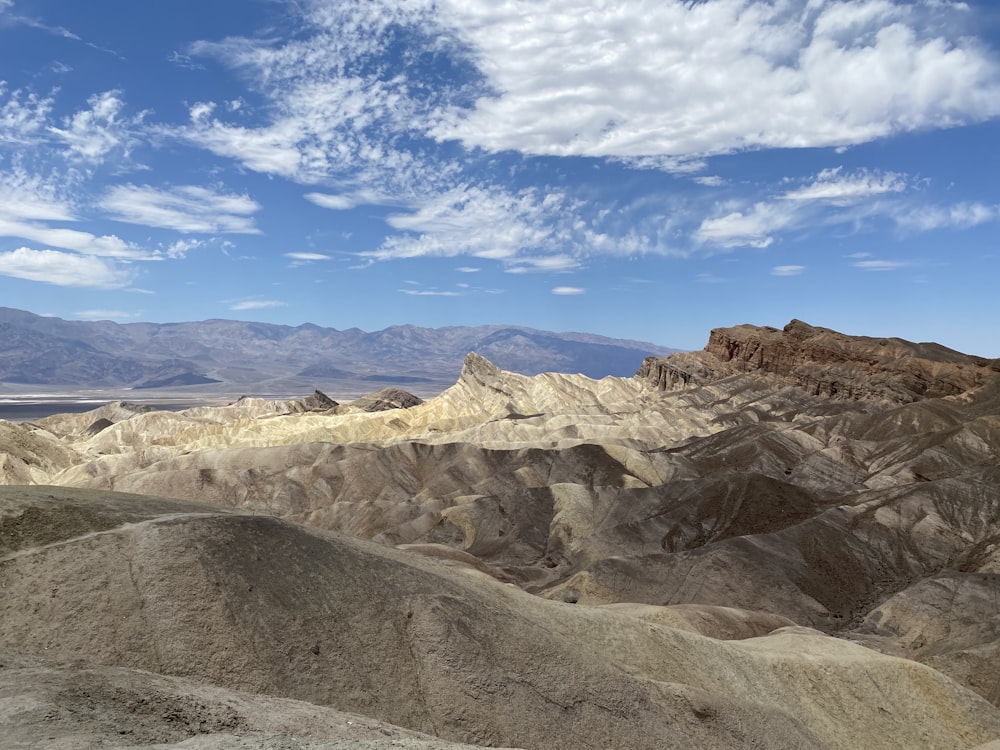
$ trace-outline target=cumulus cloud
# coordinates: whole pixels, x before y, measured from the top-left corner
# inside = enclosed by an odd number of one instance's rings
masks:
[[[22,247],[12,251],[0,253],[0,274],[16,278],[68,287],[116,289],[126,287],[132,282],[133,274],[130,269],[119,267],[113,263],[96,257],[48,250],[38,250]]]
[[[127,223],[170,229],[185,233],[227,233],[258,234],[252,215],[261,209],[260,204],[246,195],[220,193],[202,186],[183,186],[160,190],[152,186],[128,184],[111,187],[98,203],[115,220]]]
[[[372,0],[337,3],[306,1],[294,4],[302,25],[293,39],[231,38],[192,44],[185,55],[216,58],[243,74],[266,104],[250,118],[250,104],[234,110],[223,101],[193,103],[188,124],[164,131],[252,170],[330,189],[310,191],[303,197],[319,206],[339,211],[377,202],[404,208],[387,219],[395,234],[364,256],[370,260],[460,255],[501,260],[513,271],[533,269],[516,258],[608,254],[673,253],[677,237],[690,237],[697,246],[768,247],[780,232],[852,220],[851,212],[863,199],[902,193],[909,188],[905,177],[891,172],[828,170],[803,183],[760,199],[722,202],[681,233],[671,218],[642,226],[592,222],[563,189],[548,203],[528,190],[506,190],[476,167],[479,150],[540,155],[604,157],[631,168],[690,173],[705,169],[707,157],[751,149],[847,146],[899,133],[980,121],[1000,114],[1000,65],[995,54],[963,32],[960,5],[929,0],[710,0],[646,0],[618,5],[588,0],[554,0],[531,7],[478,0]],[[692,177],[708,188],[728,186],[720,176]]]
[[[568,286],[557,286],[552,289],[552,294],[559,296],[572,296],[585,294],[586,289],[578,287]]]
[[[800,148],[863,143],[895,133],[985,120],[1000,113],[1000,71],[995,56],[957,29],[958,6],[930,1],[848,0],[765,2],[761,0],[717,0],[695,3],[673,0],[610,4],[586,0],[552,0],[524,13],[519,4],[498,4],[485,0],[445,0],[437,4],[440,16],[472,50],[494,93],[478,97],[472,107],[454,107],[431,129],[434,136],[496,151],[512,149],[531,154],[606,156],[694,156],[726,153],[752,148]]]

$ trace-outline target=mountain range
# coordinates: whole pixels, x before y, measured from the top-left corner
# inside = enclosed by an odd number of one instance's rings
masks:
[[[631,375],[643,357],[672,351],[652,344],[579,333],[556,333],[503,325],[430,329],[405,324],[370,333],[356,329],[340,330],[305,324],[297,327],[225,320],[165,324],[71,321],[0,307],[0,383],[92,388],[172,388],[190,386],[229,388],[234,386],[257,392],[294,392],[314,387],[371,389],[371,383],[403,385],[433,393],[455,381],[467,352],[476,350],[507,369],[529,375],[549,371],[577,372],[593,377]]]
[[[703,350],[637,360],[634,377],[513,373],[471,352],[452,386],[424,401],[397,390],[341,404],[316,394],[298,399],[243,398],[230,404],[164,412],[126,401],[23,423],[0,423],[0,657],[0,729],[7,747],[366,750],[475,747],[619,749],[997,750],[1000,735],[1000,361],[897,338],[859,337],[794,320],[781,328],[752,325],[713,329]]]

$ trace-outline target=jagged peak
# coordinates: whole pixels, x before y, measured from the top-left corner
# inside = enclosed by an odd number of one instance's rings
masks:
[[[464,359],[462,371],[460,379],[472,379],[481,381],[485,378],[492,379],[499,377],[503,371],[489,360],[475,352],[469,352]]]

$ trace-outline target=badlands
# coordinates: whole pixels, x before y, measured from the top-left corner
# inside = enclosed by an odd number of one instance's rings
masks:
[[[318,393],[297,402],[241,398],[232,405],[163,412],[124,402],[26,424],[0,423],[0,743],[6,748],[452,748],[474,746],[537,748],[1000,748],[1000,362],[897,339],[853,337],[793,320],[783,329],[749,326],[713,330],[705,350],[645,360],[635,377],[594,379],[566,374],[515,375],[471,353],[456,384],[426,402],[394,389],[341,405]]]

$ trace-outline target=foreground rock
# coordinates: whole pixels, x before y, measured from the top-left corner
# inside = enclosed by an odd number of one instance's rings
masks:
[[[100,747],[158,750],[181,748],[188,750],[399,750],[470,750],[470,745],[452,743],[366,717],[299,701],[237,692],[201,682],[143,671],[81,663],[57,663],[0,651],[0,726],[5,750],[52,747],[64,750],[89,750]]]
[[[120,726],[123,707],[135,715],[139,743],[205,735],[266,733],[292,722],[318,733],[343,731],[344,718],[296,704],[208,691],[203,685],[297,700],[367,716],[364,732],[381,731],[384,721],[452,741],[537,748],[852,748],[973,747],[1000,738],[1000,710],[929,668],[807,630],[785,627],[765,637],[723,642],[659,623],[654,609],[640,612],[545,601],[475,571],[267,517],[233,514],[161,500],[50,488],[7,488],[2,491],[3,526],[24,528],[16,548],[0,559],[0,641],[16,652],[58,661],[75,660],[196,680],[199,684],[82,666],[59,668],[14,660],[3,687],[5,730],[31,737],[32,704],[52,715],[51,732],[73,734]]]

